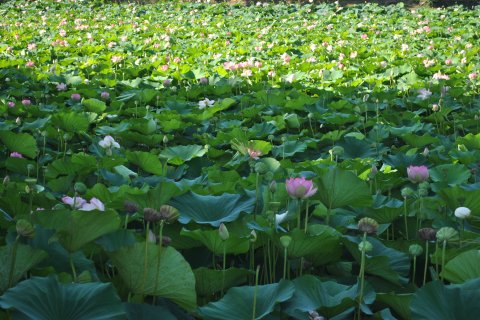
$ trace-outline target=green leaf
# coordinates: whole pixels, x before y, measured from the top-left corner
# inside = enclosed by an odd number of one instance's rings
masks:
[[[412,319],[410,311],[410,305],[412,297],[412,294],[380,293],[378,293],[376,297],[378,302],[384,303],[390,307],[397,314],[403,319]]]
[[[11,151],[18,152],[30,158],[35,158],[38,152],[37,144],[35,139],[32,135],[25,133],[17,133],[5,131],[0,131],[0,139],[7,148]]]
[[[120,227],[120,219],[117,213],[113,210],[106,210],[105,212],[95,211],[76,211],[70,212],[65,210],[61,211],[56,210],[47,212],[43,211],[38,213],[36,217],[41,223],[43,227],[56,229],[58,233],[59,239],[63,246],[70,252],[74,252],[80,249],[86,244],[104,235],[114,231]]]
[[[104,101],[99,100],[97,99],[91,98],[89,99],[84,99],[82,102],[82,103],[86,108],[89,111],[97,113],[101,113],[105,111],[107,107]]]
[[[190,192],[173,199],[170,204],[179,210],[181,215],[179,219],[180,223],[187,224],[192,220],[200,224],[209,224],[217,228],[222,222],[230,222],[236,220],[241,212],[252,213],[255,203],[255,198],[247,194],[229,194],[225,193],[219,196],[201,195],[191,192]]]
[[[133,246],[122,248],[116,252],[110,254],[112,262],[118,269],[120,275],[131,292],[135,294],[139,294],[159,296],[170,299],[184,308],[191,310],[196,306],[195,279],[194,275],[188,263],[178,251],[171,247],[160,247],[152,243],[137,243]]]
[[[136,165],[144,171],[160,176],[163,174],[162,164],[156,155],[148,152],[136,151],[127,151],[126,154],[127,160]]]
[[[335,167],[336,168],[331,168],[325,173],[319,173],[320,176],[319,181],[319,193],[320,199],[327,208],[333,209],[349,205],[353,205],[356,207],[362,207],[371,205],[372,200],[369,189],[367,184],[350,171],[346,171]]]
[[[261,319],[271,313],[277,303],[286,301],[291,298],[294,292],[294,286],[290,281],[282,280],[278,283],[265,285],[236,287],[230,289],[221,300],[206,305],[198,309],[200,315],[206,319],[213,320],[225,320],[226,316],[230,320]],[[253,304],[254,296],[256,296],[256,304],[255,315],[253,315]]]
[[[140,304],[126,303],[124,304],[127,314],[127,318],[130,320],[150,320],[154,319],[171,320],[178,320],[167,308],[159,306],[155,306],[147,304]]]
[[[462,253],[457,256],[451,260],[445,265],[445,269],[440,273],[446,279],[452,283],[462,283],[468,280],[480,278],[480,250],[471,250]]]
[[[108,234],[104,235],[96,240],[96,243],[103,247],[106,252],[113,252],[125,247],[133,245],[136,241],[135,235],[133,231],[126,229],[118,229]]]
[[[433,319],[438,320],[467,319],[475,319],[480,312],[480,308],[478,302],[480,299],[480,279],[474,279],[466,282],[460,285],[445,285],[439,281],[430,282],[418,290],[413,296],[410,308],[412,315],[412,319],[419,320],[429,320]]]
[[[224,245],[226,254],[239,254],[248,252],[249,248],[250,241],[248,237],[241,238],[231,234],[227,240],[223,241],[220,237],[218,230],[199,230],[199,229],[191,231],[185,229],[181,229],[180,235],[188,237],[196,240],[202,243],[211,251],[216,255],[222,255],[224,251]]]
[[[56,278],[52,276],[46,278],[34,277],[22,282],[15,287],[8,290],[0,299],[0,306],[3,308],[15,308],[17,313],[22,315],[13,319],[60,320],[89,320],[93,319],[100,320],[121,320],[125,319],[125,312],[120,300],[113,287],[110,283],[106,284],[100,283],[72,284],[60,284]]]
[[[461,184],[467,182],[471,174],[470,170],[466,166],[459,164],[443,164],[445,165],[440,165],[433,168],[429,170],[430,178],[435,182],[441,182],[449,186],[453,186]]]
[[[287,141],[281,145],[277,146],[275,146],[272,150],[272,152],[273,156],[278,157],[290,157],[297,153],[303,152],[307,149],[307,145],[305,142],[299,141]]]
[[[88,129],[90,122],[89,116],[85,113],[79,113],[71,112],[67,113],[65,112],[63,113],[57,113],[52,116],[52,124],[67,132],[84,132]]]
[[[162,151],[161,156],[167,158],[169,163],[176,165],[180,165],[187,161],[191,160],[193,158],[197,157],[201,157],[208,151],[205,147],[198,145],[187,145],[185,146],[181,146],[169,147]]]
[[[17,283],[26,272],[47,257],[47,253],[45,251],[39,250],[23,244],[16,244],[16,253],[13,273],[12,284]],[[13,251],[15,245],[0,246],[0,262],[0,293],[3,293],[8,287],[10,268],[12,264]]]
[[[246,269],[236,268],[231,268],[224,270],[214,270],[203,267],[197,269],[195,269],[194,272],[196,280],[196,291],[199,296],[209,297],[215,293],[222,290],[222,282],[223,284],[223,289],[225,290],[231,287],[245,283],[248,275],[252,274],[252,272]],[[224,282],[222,279],[222,274],[224,277]]]

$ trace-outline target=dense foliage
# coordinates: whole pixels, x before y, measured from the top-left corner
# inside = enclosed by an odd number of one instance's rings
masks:
[[[38,1],[11,1],[0,6],[0,165],[3,182],[0,186],[0,319],[305,319],[476,319],[480,295],[479,242],[480,191],[479,174],[480,144],[479,51],[480,9],[467,11],[462,8],[406,10],[402,5],[384,7],[369,5],[344,8],[333,5],[263,5],[237,8],[224,4],[161,4],[144,6],[83,1]]]

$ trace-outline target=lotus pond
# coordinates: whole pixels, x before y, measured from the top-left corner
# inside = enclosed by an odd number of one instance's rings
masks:
[[[480,179],[479,10],[459,7],[439,9],[368,5],[359,6],[262,4],[251,6],[171,2],[152,5],[108,4],[98,1],[8,1],[0,5],[0,174],[0,319],[317,319],[476,319],[480,309]]]

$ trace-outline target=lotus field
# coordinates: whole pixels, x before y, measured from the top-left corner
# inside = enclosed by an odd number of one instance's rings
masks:
[[[0,5],[0,236],[0,319],[92,320],[97,319],[216,319],[220,320],[281,319],[408,319],[463,320],[478,319],[480,294],[480,45],[480,8],[441,8],[365,5],[343,7],[333,4],[272,4],[242,5],[166,2],[148,5],[94,1],[36,1],[8,1]]]

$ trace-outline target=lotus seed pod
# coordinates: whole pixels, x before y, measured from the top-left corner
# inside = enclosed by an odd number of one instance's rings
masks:
[[[368,234],[373,234],[377,232],[378,227],[378,223],[374,219],[367,217],[363,217],[365,218],[360,219],[358,223],[358,228],[361,232],[365,232]]]
[[[75,192],[79,194],[80,195],[84,195],[86,193],[87,189],[86,185],[85,184],[81,182],[78,182],[74,184],[74,188]]]
[[[408,187],[406,187],[402,189],[401,192],[402,197],[407,198],[407,197],[411,197],[414,193],[414,190]]]
[[[172,223],[176,221],[180,214],[178,210],[178,209],[175,208],[169,205],[162,205],[160,208],[160,219],[163,220],[164,220],[168,223]]]
[[[281,236],[280,239],[281,244],[284,248],[288,248],[291,243],[292,239],[290,236],[284,235],[285,236]]]
[[[458,240],[458,233],[454,228],[448,227],[443,227],[437,231],[436,236],[437,240],[441,242],[445,241],[450,242],[448,241],[453,241]]]
[[[373,246],[369,241],[365,240],[359,243],[358,248],[359,251],[371,252],[373,250]]]
[[[418,230],[418,236],[421,240],[426,241],[434,241],[436,238],[436,230],[435,230],[431,228],[423,228]]]
[[[160,220],[161,218],[160,213],[154,209],[152,208],[144,208],[144,220],[148,222],[156,222]]]
[[[344,154],[344,148],[340,146],[334,146],[331,150],[333,155],[338,156],[340,156]]]
[[[413,244],[409,246],[409,254],[413,256],[418,256],[422,254],[423,252],[423,247],[417,244]]]
[[[228,240],[229,238],[229,233],[227,227],[223,224],[225,223],[221,223],[219,227],[219,232],[220,238],[224,241]]]
[[[135,203],[127,200],[127,201],[124,202],[124,211],[129,214],[132,214],[138,211],[139,209],[138,205]]]
[[[19,219],[16,224],[16,228],[17,234],[23,237],[29,238],[33,238],[35,233],[35,230],[31,223],[24,219]]]

